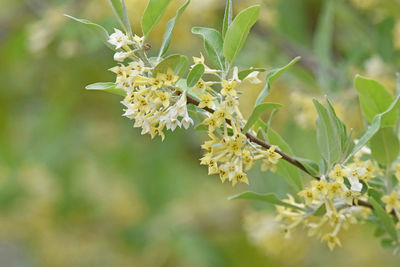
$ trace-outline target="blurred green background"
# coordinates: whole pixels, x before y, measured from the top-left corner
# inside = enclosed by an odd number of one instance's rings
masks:
[[[101,81],[110,81],[115,78],[107,69],[113,66],[112,53],[83,26],[65,18],[63,14],[89,19],[104,26],[111,32],[116,23],[106,0],[0,0],[0,266],[338,266],[398,266],[398,258],[381,248],[371,225],[358,225],[349,229],[341,237],[344,246],[331,253],[324,244],[300,231],[288,240],[284,239],[274,218],[273,207],[260,203],[227,200],[228,196],[250,189],[259,192],[277,191],[283,197],[289,189],[279,176],[254,170],[250,174],[250,186],[241,185],[234,188],[229,184],[221,184],[218,177],[207,176],[207,170],[199,165],[200,145],[205,135],[192,130],[169,133],[164,142],[140,135],[140,130],[132,128],[132,122],[122,117],[122,106],[118,97],[84,90],[86,84]],[[234,1],[235,13],[251,4],[262,4],[261,20],[254,28],[237,62],[240,67],[276,67],[286,64],[293,56],[302,55],[302,61],[274,85],[270,100],[285,104],[273,121],[274,126],[292,146],[298,155],[316,158],[317,153],[313,128],[315,116],[311,98],[329,94],[338,112],[356,132],[364,127],[352,81],[354,74],[359,73],[378,80],[394,93],[396,89],[396,73],[400,62],[400,5],[398,0],[356,0],[348,1],[292,0]],[[175,32],[170,52],[179,51],[189,56],[198,56],[202,48],[201,40],[189,33],[192,26],[220,27],[225,0],[193,0]],[[149,38],[153,47],[150,53],[157,52],[166,23],[183,1],[173,0],[165,17]],[[147,0],[126,0],[134,29],[139,32],[139,21]],[[244,84],[241,109],[248,115],[260,87]]]

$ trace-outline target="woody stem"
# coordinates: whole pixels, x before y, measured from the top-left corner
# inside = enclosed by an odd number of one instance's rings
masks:
[[[297,160],[284,152],[278,149],[274,151],[281,155],[284,160],[306,173],[315,179],[320,180],[320,177],[315,176],[310,173],[305,167],[302,163]],[[272,146],[271,145],[247,132],[246,134],[245,134],[248,140],[261,146],[267,149],[268,149]],[[358,204],[359,206],[363,206],[372,209],[374,209],[372,205],[368,201],[358,200]],[[192,104],[198,107],[199,101],[189,96],[187,96],[187,103]],[[216,111],[212,109],[207,107],[202,108],[208,112],[213,113]],[[227,122],[229,124],[231,123],[228,119]],[[180,94],[180,91],[176,93]],[[355,203],[352,204],[355,205]]]

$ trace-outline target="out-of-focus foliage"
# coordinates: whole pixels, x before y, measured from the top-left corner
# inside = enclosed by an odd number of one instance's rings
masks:
[[[397,260],[370,238],[372,227],[350,228],[344,238],[347,246],[332,253],[319,243],[299,234],[287,242],[263,204],[255,206],[260,211],[247,210],[249,203],[225,201],[227,196],[248,189],[244,186],[234,190],[227,184],[222,185],[205,175],[205,169],[198,167],[197,133],[172,135],[163,143],[141,136],[120,114],[119,100],[100,93],[93,94],[83,90],[86,84],[113,79],[111,74],[104,75],[103,66],[113,66],[112,53],[80,25],[63,17],[64,12],[105,25],[109,31],[117,24],[106,1],[18,0],[1,0],[0,6],[0,265],[11,266],[299,266],[353,266],[396,266]],[[275,82],[267,101],[285,104],[273,121],[274,126],[285,138],[298,155],[315,158],[317,154],[315,137],[312,130],[317,115],[310,98],[328,93],[335,98],[335,109],[356,132],[363,127],[356,92],[352,85],[352,77],[357,73],[376,79],[393,92],[396,84],[394,69],[400,62],[400,8],[397,0],[337,1],[333,10],[326,6],[329,1],[301,0],[274,0],[256,1],[235,1],[235,12],[252,4],[261,3],[260,18],[237,60],[244,67],[282,66],[293,56],[302,55],[302,60],[285,79]],[[193,25],[221,27],[225,0],[193,0],[176,26],[170,49],[183,51],[189,56],[203,48],[203,41],[189,32]],[[287,185],[273,174],[254,171],[250,189],[262,193],[273,191],[284,192]],[[165,15],[146,40],[154,47],[160,47],[165,26],[183,1],[172,1]],[[134,32],[140,31],[140,17],[148,1],[126,0]],[[260,88],[245,83],[242,111],[249,116]]]

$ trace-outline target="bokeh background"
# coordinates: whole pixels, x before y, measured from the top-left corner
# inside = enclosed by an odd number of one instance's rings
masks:
[[[398,266],[399,259],[380,247],[379,242],[373,235],[374,228],[367,224],[350,228],[341,237],[344,247],[331,252],[323,244],[299,230],[291,239],[284,239],[274,218],[273,206],[247,201],[227,201],[228,196],[250,189],[262,193],[274,191],[283,196],[291,190],[279,176],[254,170],[250,174],[250,186],[221,184],[218,177],[207,176],[207,170],[199,165],[200,147],[204,133],[178,130],[163,142],[140,135],[139,129],[132,129],[132,122],[121,117],[122,107],[117,96],[85,91],[85,84],[101,81],[111,81],[115,78],[107,69],[113,66],[112,53],[82,25],[65,18],[63,14],[89,19],[112,30],[116,22],[106,0],[0,0],[0,266],[267,266]],[[271,68],[284,65],[294,56],[301,55],[303,60],[273,84],[270,100],[285,104],[273,121],[274,128],[284,136],[298,156],[317,158],[314,124],[316,115],[311,101],[312,97],[330,96],[338,112],[357,135],[364,126],[352,80],[357,73],[379,80],[392,92],[396,92],[396,74],[400,61],[400,3],[396,0],[337,0],[327,9],[328,1],[314,0],[234,0],[234,13],[252,4],[262,4],[261,16],[237,61],[242,68],[253,66]],[[176,28],[170,52],[178,51],[188,56],[199,56],[203,42],[189,32],[192,26],[220,27],[225,0],[193,0]],[[183,1],[173,0],[164,18],[149,38],[153,48],[149,53],[156,53],[166,24]],[[138,33],[140,17],[148,1],[142,0],[126,0],[133,27]],[[261,86],[244,84],[241,109],[248,115]]]

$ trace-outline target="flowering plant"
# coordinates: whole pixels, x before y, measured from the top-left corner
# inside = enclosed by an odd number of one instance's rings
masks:
[[[186,8],[190,4],[190,0],[177,10],[176,15],[167,24],[161,47],[156,57],[148,57],[147,52],[151,46],[146,42],[150,32],[159,21],[169,4],[170,0],[150,0],[141,20],[142,32],[139,36],[132,32],[124,1],[108,0],[122,29],[115,29],[111,35],[101,26],[84,19],[71,18],[86,25],[98,33],[108,47],[115,51],[114,59],[118,64],[109,70],[116,74],[115,82],[103,82],[87,85],[87,89],[101,90],[123,97],[124,116],[134,121],[134,127],[141,128],[141,134],[150,134],[151,138],[159,137],[164,141],[166,129],[173,131],[178,127],[188,128],[194,124],[195,129],[207,131],[209,139],[200,147],[205,151],[200,164],[207,165],[209,175],[218,175],[222,182],[239,183],[250,183],[247,173],[259,161],[262,170],[277,172],[292,186],[296,194],[289,194],[287,199],[279,199],[274,193],[262,194],[247,191],[230,199],[254,199],[274,204],[285,235],[289,237],[292,230],[301,225],[307,228],[310,235],[315,235],[332,249],[337,245],[341,246],[339,235],[341,229],[360,222],[369,222],[376,225],[376,235],[382,236],[382,245],[398,251],[400,247],[398,232],[400,228],[400,202],[398,197],[400,177],[398,126],[399,95],[395,99],[379,82],[360,76],[355,77],[355,87],[359,93],[361,107],[365,118],[369,125],[363,135],[357,140],[352,139],[352,130],[347,131],[345,124],[337,115],[329,99],[325,98],[324,103],[313,100],[318,116],[316,123],[316,133],[320,154],[320,162],[294,156],[292,150],[279,134],[270,127],[273,114],[282,106],[277,103],[264,102],[271,89],[271,84],[286,70],[298,61],[298,56],[285,66],[270,71],[260,68],[240,70],[233,62],[242,48],[251,29],[258,19],[260,7],[256,5],[243,10],[233,20],[231,0],[227,1],[221,31],[212,28],[194,27],[191,32],[202,37],[206,56],[212,65],[206,65],[204,56],[194,57],[191,66],[186,56],[179,54],[167,55],[175,25]],[[245,81],[252,83],[261,83],[258,74],[266,72],[265,85],[258,96],[250,116],[246,119],[239,108],[239,97]],[[313,180],[303,188],[301,172]],[[271,114],[269,120],[263,121],[259,116],[268,110]]]

